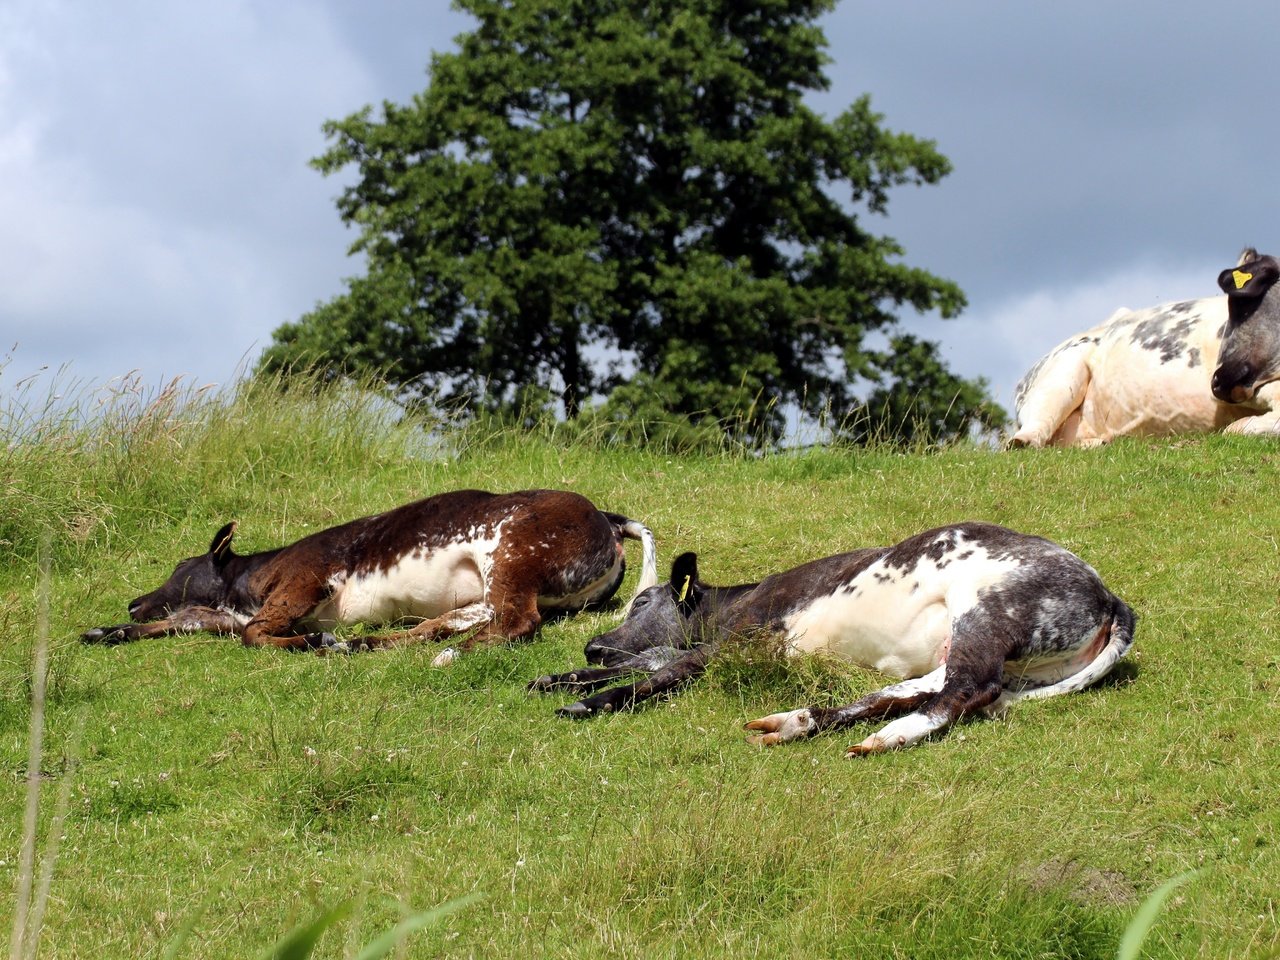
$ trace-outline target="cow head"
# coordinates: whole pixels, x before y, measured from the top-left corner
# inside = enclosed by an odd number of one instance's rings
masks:
[[[144,622],[165,617],[184,607],[195,605],[216,607],[225,601],[229,591],[229,582],[225,573],[227,565],[233,556],[231,543],[235,527],[235,522],[226,525],[216,533],[206,554],[182,560],[163,585],[157,589],[134,600],[128,605],[128,612],[135,621]]]
[[[696,554],[690,552],[679,555],[673,562],[670,580],[647,589],[636,596],[624,620],[616,629],[596,637],[587,644],[584,651],[588,663],[609,667],[621,665],[647,651],[656,648],[689,649],[700,641],[704,622],[700,607],[707,587],[698,580]]]
[[[1219,285],[1227,295],[1228,319],[1221,341],[1218,366],[1212,376],[1211,389],[1217,400],[1235,404],[1250,404],[1262,385],[1280,379],[1280,291],[1274,287],[1280,276],[1280,262],[1273,256],[1259,256],[1255,250],[1246,248],[1235,269],[1223,270],[1218,279]]]

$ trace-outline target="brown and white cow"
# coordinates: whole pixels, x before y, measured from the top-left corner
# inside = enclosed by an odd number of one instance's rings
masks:
[[[608,601],[618,589],[625,572],[624,537],[643,544],[639,591],[657,582],[655,541],[645,525],[617,514],[600,511],[586,498],[568,491],[534,490],[502,494],[465,490],[441,494],[314,533],[285,547],[243,556],[231,550],[234,522],[216,532],[208,553],[181,561],[163,586],[129,603],[130,623],[94,629],[82,634],[84,642],[115,643],[162,635],[203,631],[240,635],[246,645],[339,652],[451,637],[472,631],[457,648],[530,636],[548,613],[579,610]],[[383,624],[411,618],[422,618],[411,628],[339,641],[329,630],[355,622]],[[436,658],[437,666],[450,662],[458,651],[449,647]]]
[[[971,712],[995,713],[1018,699],[1041,698],[1081,690],[1106,675],[1131,646],[1136,621],[1132,609],[1107,589],[1093,568],[1060,545],[985,522],[967,522],[925,531],[890,547],[864,549],[820,559],[750,584],[717,588],[699,580],[696,555],[685,552],[674,561],[670,581],[639,593],[622,625],[591,640],[585,651],[589,663],[602,665],[533,680],[530,689],[592,693],[557,712],[576,718],[624,708],[696,678],[722,643],[761,632],[782,638],[790,651],[823,653],[905,679],[843,707],[809,706],[748,722],[755,743],[771,745],[897,714],[893,721],[847,750],[848,757],[909,746]],[[643,680],[602,690],[615,680],[638,673]]]
[[[1273,286],[1280,273],[1277,260],[1248,248],[1234,269],[1223,270],[1217,281],[1225,296],[1173,303],[1141,310],[1119,310],[1101,325],[1065,341],[1038,362],[1016,386],[1015,401],[1019,427],[1009,442],[1011,446],[1093,446],[1123,435],[1151,436],[1212,432],[1280,434],[1280,291]]]

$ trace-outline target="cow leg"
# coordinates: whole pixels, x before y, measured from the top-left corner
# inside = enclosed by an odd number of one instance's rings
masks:
[[[537,593],[530,591],[517,594],[508,593],[493,611],[492,617],[474,632],[464,636],[458,643],[442,650],[433,661],[433,666],[446,666],[462,654],[480,646],[496,645],[511,640],[523,640],[532,635],[540,624],[542,619],[537,607]]]
[[[81,635],[82,642],[112,645],[136,640],[162,636],[205,632],[234,635],[242,632],[241,620],[231,613],[202,606],[193,606],[180,609],[164,619],[142,623],[130,623],[92,629]]]
[[[859,743],[849,747],[846,752],[846,757],[860,756],[910,746],[939,730],[944,729],[966,714],[984,709],[998,699],[1002,691],[998,678],[973,685],[966,684],[953,690],[947,690],[926,702],[921,709],[894,720]]]
[[[319,646],[332,641],[332,635],[323,633],[298,633],[295,628],[298,622],[308,615],[330,593],[327,585],[311,576],[299,576],[274,589],[265,599],[260,609],[244,627],[241,635],[244,645],[252,647],[268,646],[291,650],[302,650]]]
[[[860,756],[913,745],[931,734],[947,727],[966,714],[982,710],[997,701],[1002,692],[1002,678],[1005,659],[1014,647],[1013,642],[981,612],[967,614],[953,625],[953,635],[941,691],[926,700],[910,713],[896,719],[847,750],[846,757]]]
[[[458,643],[443,650],[433,661],[434,666],[446,666],[459,656],[479,646],[487,646],[530,637],[542,623],[542,617],[537,605],[537,585],[510,580],[498,572],[491,575],[488,592],[492,605],[492,616],[474,632],[462,637]]]
[[[672,647],[655,647],[628,658],[624,663],[611,667],[595,667],[585,666],[569,673],[539,677],[528,684],[527,690],[545,692],[559,690],[569,690],[575,692],[591,692],[619,678],[637,673],[653,674],[665,667],[686,657],[689,651]]]
[[[530,682],[527,687],[528,691],[547,692],[562,690],[584,693],[589,693],[622,677],[629,676],[637,672],[639,668],[635,666],[625,666],[597,668],[588,666],[568,673],[561,674],[545,675]]]
[[[638,682],[609,689],[558,709],[557,715],[578,718],[624,709],[671,690],[696,678],[704,672],[712,651],[709,646],[699,646]]]
[[[494,609],[486,602],[476,602],[447,612],[439,617],[424,620],[407,629],[360,637],[350,641],[331,644],[316,652],[351,652],[363,648],[372,649],[401,646],[432,641],[452,637],[489,624],[494,618]]]
[[[937,695],[943,688],[946,669],[943,665],[923,677],[910,679],[876,691],[847,706],[832,708],[814,706],[770,715],[747,723],[745,728],[760,733],[747,739],[750,744],[771,746],[845,727],[866,720],[883,718],[914,709]]]
[[[371,649],[444,639],[472,632],[456,644],[441,651],[433,661],[433,666],[447,666],[462,653],[481,645],[488,645],[530,636],[541,623],[536,594],[525,590],[518,593],[508,591],[496,607],[482,601],[466,605],[438,617],[422,621],[410,629],[362,637],[348,644],[343,643],[327,644],[325,649],[335,652],[347,652],[364,647]]]
[[[1232,422],[1224,428],[1223,433],[1249,435],[1273,435],[1280,434],[1280,411],[1271,411],[1257,416],[1246,416]]]
[[[1044,360],[1017,407],[1018,430],[1008,442],[1009,447],[1041,447],[1054,442],[1059,430],[1080,407],[1084,400],[1090,380],[1088,361],[1094,346],[1086,340],[1061,347]]]

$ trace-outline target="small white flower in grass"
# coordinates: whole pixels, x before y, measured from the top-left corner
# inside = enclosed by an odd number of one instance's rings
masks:
[[[304,746],[303,750],[303,754],[308,757],[314,757],[318,754],[314,747],[308,746]]]
[[[378,814],[375,813],[370,816],[370,821],[375,823],[379,821],[380,818]]]

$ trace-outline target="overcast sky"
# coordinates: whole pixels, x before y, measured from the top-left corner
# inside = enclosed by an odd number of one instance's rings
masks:
[[[105,384],[134,370],[149,384],[180,376],[192,384],[227,383],[269,343],[272,330],[336,294],[360,265],[345,255],[351,239],[333,207],[342,181],[323,178],[307,164],[327,146],[320,125],[382,100],[403,102],[426,87],[429,52],[446,50],[474,22],[438,0],[228,0],[220,2],[5,0],[0,6],[0,393],[41,369],[39,383]],[[1011,408],[1012,385],[1034,360],[1061,339],[1105,319],[1115,308],[1216,294],[1215,277],[1248,244],[1274,253],[1280,216],[1280,127],[1275,114],[1277,28],[1273,18],[1208,4],[862,2],[845,0],[823,22],[829,44],[831,89],[811,101],[829,119],[866,92],[888,128],[934,139],[955,169],[940,185],[893,193],[886,216],[865,223],[905,245],[907,262],[959,282],[971,306],[952,322],[904,314],[905,326],[939,342],[958,373],[988,376],[998,399]]]

